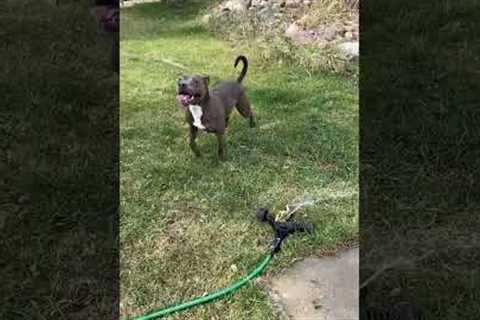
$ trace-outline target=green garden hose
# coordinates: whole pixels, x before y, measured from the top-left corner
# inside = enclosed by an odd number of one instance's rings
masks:
[[[236,292],[237,291],[251,280],[261,275],[265,269],[271,261],[273,257],[273,253],[267,255],[263,261],[257,266],[258,267],[245,277],[228,287],[208,295],[196,298],[188,302],[181,303],[172,305],[146,315],[135,318],[133,320],[149,320],[162,318],[170,315],[174,313],[192,308],[196,306],[211,302],[215,300],[224,298]]]
[[[146,315],[135,318],[133,320],[150,320],[162,318],[170,315],[176,312],[187,310],[196,306],[211,302],[215,300],[225,298],[233,294],[250,281],[255,278],[261,275],[265,269],[270,263],[274,255],[279,252],[282,244],[288,235],[298,232],[304,232],[313,233],[313,225],[309,223],[300,223],[291,220],[291,216],[287,221],[276,221],[275,217],[266,209],[261,208],[257,210],[257,217],[261,222],[265,222],[271,225],[275,234],[273,247],[271,251],[255,269],[245,277],[228,287],[208,295],[199,297],[187,302],[172,305]]]

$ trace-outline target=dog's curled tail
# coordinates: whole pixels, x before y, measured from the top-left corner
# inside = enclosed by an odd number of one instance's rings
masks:
[[[241,83],[245,76],[247,72],[248,68],[248,62],[246,57],[242,55],[241,55],[236,58],[234,66],[236,68],[239,62],[242,61],[243,63],[243,68],[237,80],[237,82]]]

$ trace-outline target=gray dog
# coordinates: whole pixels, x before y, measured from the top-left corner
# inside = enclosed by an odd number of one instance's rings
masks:
[[[186,116],[186,120],[190,126],[190,147],[196,156],[201,156],[196,144],[196,139],[199,129],[207,132],[216,134],[218,141],[218,155],[220,160],[224,161],[226,156],[225,140],[224,138],[230,115],[234,106],[242,116],[249,119],[250,127],[255,127],[254,116],[244,88],[241,83],[247,72],[248,66],[248,62],[245,56],[239,56],[235,61],[234,68],[241,60],[243,63],[243,68],[237,80],[235,81],[221,81],[209,90],[208,86],[210,77],[201,75],[183,76],[177,81],[177,100],[185,112]]]

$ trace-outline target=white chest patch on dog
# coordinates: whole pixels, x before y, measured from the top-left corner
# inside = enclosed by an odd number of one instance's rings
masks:
[[[206,128],[201,122],[201,118],[203,113],[201,107],[197,105],[189,105],[189,109],[194,119],[193,125],[200,129],[206,129]]]

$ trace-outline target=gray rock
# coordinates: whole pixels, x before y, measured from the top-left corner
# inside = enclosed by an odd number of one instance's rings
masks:
[[[251,4],[251,8],[252,7],[260,8],[265,7],[266,3],[266,1],[262,0],[252,0]]]
[[[299,8],[301,6],[302,2],[301,0],[286,0],[285,5],[288,8]]]
[[[272,8],[280,10],[279,9],[281,8],[281,4],[279,3],[273,3],[272,6]]]
[[[278,21],[279,19],[282,15],[279,7],[268,6],[259,10],[257,14],[262,21],[272,23]]]
[[[302,30],[299,26],[294,23],[291,23],[287,28],[284,34],[285,37],[291,39],[294,43],[299,44],[307,44],[312,42],[315,41],[316,32],[306,31]]]
[[[233,12],[243,12],[247,10],[251,6],[252,2],[252,0],[228,0],[230,1],[226,1],[222,6],[224,11],[225,10],[229,10]]]
[[[357,58],[359,55],[359,42],[357,41],[353,42],[345,42],[338,45],[338,49],[347,57],[345,58],[352,59]]]
[[[334,40],[338,34],[338,30],[337,30],[336,26],[332,26],[325,28],[323,32],[323,38],[328,41]]]
[[[209,23],[212,18],[212,15],[210,14],[207,14],[203,15],[201,19],[202,23],[207,23],[205,24]]]
[[[291,38],[293,37],[302,31],[298,25],[294,23],[293,23],[289,25],[285,31],[284,35],[289,38]]]

